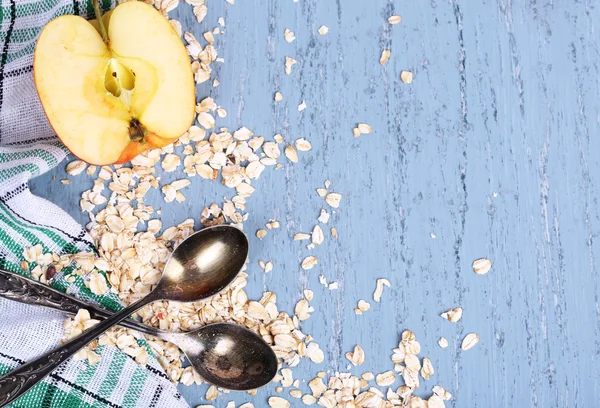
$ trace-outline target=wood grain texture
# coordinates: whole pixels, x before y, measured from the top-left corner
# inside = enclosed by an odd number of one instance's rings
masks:
[[[595,407],[600,399],[600,285],[597,268],[599,246],[600,128],[599,7],[596,1],[507,0],[447,1],[238,0],[234,6],[222,1],[209,1],[209,13],[202,25],[194,24],[190,6],[184,2],[171,14],[200,39],[201,33],[216,26],[218,17],[225,17],[227,34],[217,37],[216,47],[225,64],[215,64],[214,76],[222,83],[217,89],[206,83],[197,87],[200,97],[211,96],[230,113],[216,125],[236,128],[243,125],[268,138],[280,132],[288,142],[305,136],[315,149],[301,155],[300,163],[279,170],[267,169],[255,185],[258,191],[247,201],[250,217],[245,226],[251,238],[249,294],[257,298],[264,289],[277,292],[280,309],[290,311],[305,287],[315,290],[314,315],[301,326],[326,350],[326,362],[319,366],[303,360],[293,376],[308,381],[319,370],[346,371],[348,363],[342,355],[360,343],[366,351],[367,363],[351,372],[391,370],[390,354],[404,328],[413,330],[422,344],[422,355],[431,358],[437,373],[420,387],[419,395],[427,395],[436,383],[452,391],[451,407]],[[339,240],[330,239],[313,251],[320,263],[313,271],[302,271],[298,264],[310,251],[290,238],[298,231],[310,232],[324,203],[314,190],[329,178],[331,189],[344,195],[330,222],[340,232]],[[162,218],[166,226],[199,216],[202,207],[233,193],[221,185],[195,178],[183,204],[165,205],[158,190],[147,201],[165,210]],[[90,178],[78,175],[68,187],[51,178],[65,178],[64,165],[32,182],[34,192],[57,203],[82,223],[87,221],[78,208],[79,193],[90,187]],[[276,387],[268,385],[253,398],[240,392],[221,396],[214,406],[224,407],[227,401],[253,401],[262,408]],[[472,260],[488,256],[494,264],[489,275],[477,276],[470,270]],[[387,277],[392,284],[379,305],[371,300],[377,277]],[[455,325],[440,318],[439,313],[458,304],[464,308],[464,318]],[[181,391],[193,407],[203,402],[204,387],[181,387]],[[252,234],[272,217],[283,225],[260,241]],[[460,342],[469,331],[481,334],[480,345],[461,353]],[[360,121],[372,125],[374,132],[354,140],[351,130]],[[327,291],[317,282],[319,273],[341,284],[338,291]],[[358,299],[370,300],[373,307],[361,317],[353,314]],[[256,264],[259,259],[274,261],[274,271],[265,275]],[[284,74],[284,56],[297,58],[291,77]],[[416,77],[410,86],[400,82],[401,70],[413,71]],[[389,63],[382,67],[378,59],[384,47],[392,50]],[[286,27],[295,32],[297,40],[289,45],[282,37]],[[402,24],[390,26],[386,18],[395,13],[403,16]],[[450,347],[442,351],[436,343],[441,335],[449,339]],[[316,32],[323,23],[331,29],[325,37]],[[277,89],[285,96],[281,103],[272,102]],[[165,183],[180,176],[170,173],[162,177]],[[304,99],[308,109],[296,111]]]

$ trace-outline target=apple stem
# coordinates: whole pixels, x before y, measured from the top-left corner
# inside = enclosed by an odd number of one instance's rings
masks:
[[[100,9],[99,0],[93,0],[93,6],[95,14],[99,24],[101,34],[103,39],[105,43],[108,43],[108,36],[104,22],[102,18],[102,13]]]

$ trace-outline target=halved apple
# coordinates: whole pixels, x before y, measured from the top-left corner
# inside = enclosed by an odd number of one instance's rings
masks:
[[[69,15],[61,16],[47,24],[40,34],[34,54],[34,80],[42,104],[50,123],[61,140],[74,155],[91,164],[101,165],[127,162],[149,148],[162,147],[172,142],[188,130],[194,119],[195,99],[195,85],[188,54],[180,38],[166,19],[152,7],[142,2],[126,2],[116,7],[100,20],[89,22],[81,17]],[[96,13],[101,16],[95,0]]]

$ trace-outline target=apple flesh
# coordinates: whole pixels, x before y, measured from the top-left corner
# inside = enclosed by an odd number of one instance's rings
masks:
[[[180,38],[165,18],[152,7],[142,2],[125,2],[103,16],[103,28],[95,21],[89,22],[81,17],[69,15],[61,16],[47,24],[40,34],[34,54],[34,80],[43,107],[50,123],[61,140],[74,155],[91,164],[101,165],[127,162],[149,148],[166,146],[187,131],[194,119],[195,99],[195,85],[187,52]]]

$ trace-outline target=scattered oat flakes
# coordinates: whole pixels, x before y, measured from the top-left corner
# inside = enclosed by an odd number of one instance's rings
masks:
[[[383,294],[383,288],[384,286],[391,287],[390,283],[387,279],[381,278],[377,280],[376,284],[376,288],[373,295],[373,300],[374,298],[375,302],[380,302],[382,294]]]
[[[199,114],[198,112],[197,120],[200,125],[206,129],[210,129],[215,127],[215,119],[210,113],[206,112],[200,112]]]
[[[308,302],[306,299],[303,299],[299,300],[295,307],[295,314],[298,318],[298,319],[302,321],[307,319],[310,318],[310,313],[314,311],[314,309],[313,308],[309,306]]]
[[[282,377],[281,384],[283,388],[287,388],[293,385],[293,381],[294,383],[292,370],[289,368],[283,368],[282,370],[281,368],[281,373]]]
[[[413,79],[413,73],[408,71],[402,71],[401,74],[401,79],[403,83],[408,84],[412,83]]]
[[[281,92],[276,92],[274,98],[275,101],[279,101],[283,100],[283,96]]]
[[[367,124],[363,123],[359,123],[357,127],[361,134],[370,134],[372,131],[372,127]]]
[[[297,63],[298,62],[294,59],[290,57],[286,57],[285,64],[285,72],[288,76],[289,75],[291,74],[293,65]]]
[[[362,299],[358,301],[357,308],[354,309],[355,313],[355,314],[359,315],[366,311],[370,309],[370,304],[364,300],[363,301]]]
[[[298,156],[296,150],[290,145],[284,149],[285,156],[290,160],[290,161],[294,163],[298,163]]]
[[[472,267],[475,273],[479,275],[483,275],[489,272],[490,270],[492,265],[490,260],[485,258],[480,258],[482,259],[478,259],[473,262]]]
[[[198,23],[201,23],[205,17],[208,11],[208,9],[206,5],[203,4],[198,6],[193,7],[193,14],[196,16]]]
[[[407,368],[414,372],[418,372],[421,368],[421,364],[417,356],[409,353],[410,354],[406,354],[404,361],[406,368]]]
[[[309,270],[313,268],[318,262],[317,258],[313,256],[308,256],[303,260],[301,265],[303,270]]]
[[[86,168],[86,163],[80,160],[74,160],[67,164],[66,169],[66,173],[69,175],[73,176],[81,174]]]
[[[385,49],[384,51],[383,49],[380,59],[380,64],[382,65],[386,64],[389,59],[391,52],[390,50]]]
[[[465,336],[461,345],[461,350],[466,351],[470,349],[476,345],[479,341],[479,335],[475,333],[470,333]]]
[[[342,195],[338,193],[328,193],[325,200],[329,206],[330,205],[333,208],[339,208],[339,205],[342,198]]]
[[[195,109],[197,113],[204,112],[214,111],[217,107],[216,103],[214,101],[211,97],[206,97],[208,98],[204,98],[199,104],[198,103]]]
[[[289,43],[293,42],[296,38],[293,32],[290,30],[286,28],[284,32],[284,37],[285,41]]]
[[[305,110],[307,105],[306,105],[305,101],[302,101],[300,105],[298,107],[298,112],[300,112],[304,110]]]
[[[364,351],[360,345],[356,345],[354,348],[353,352],[346,352],[345,356],[354,366],[361,365],[364,363],[365,359],[365,355]]]
[[[204,33],[203,36],[205,39],[209,44],[213,44],[214,42],[214,36],[212,32],[208,31]]]
[[[429,358],[423,358],[423,361],[421,371],[421,375],[425,380],[429,380],[429,379],[435,372],[431,362]]]
[[[263,229],[261,229],[256,232],[257,239],[258,238],[262,240],[267,234],[267,231]]]
[[[280,227],[280,223],[278,221],[274,220],[270,220],[266,225],[267,229],[276,229]]]
[[[195,170],[197,171],[198,175],[205,179],[209,179],[216,180],[216,179],[218,175],[218,171],[217,169],[213,169],[210,165],[206,164],[202,164],[200,165],[196,165]]]
[[[318,397],[322,395],[327,389],[327,387],[323,382],[322,377],[317,376],[317,377],[312,380],[308,383],[308,385],[311,390],[312,394],[314,397]]]
[[[241,128],[235,131],[233,135],[234,139],[242,141],[248,140],[253,134],[253,132],[247,128],[245,127],[241,127]]]
[[[71,184],[71,180],[67,179],[63,179],[62,181],[61,179],[61,183],[64,185],[66,185]]]
[[[218,107],[216,111],[217,111],[218,116],[221,118],[223,118],[227,116],[227,111],[223,108],[222,107]]]
[[[294,235],[294,239],[295,241],[302,240],[306,240],[311,239],[311,235],[310,234],[302,233],[298,233]]]
[[[304,296],[307,299],[305,300],[311,301],[313,298],[314,294],[312,290],[305,289],[303,292]]]
[[[182,28],[181,24],[178,20],[172,19],[170,19],[169,22],[180,38],[181,36],[182,38]]]
[[[314,342],[310,342],[306,348],[306,353],[305,355],[313,362],[319,364],[323,362],[324,360],[324,353],[319,347],[317,343]]]
[[[450,321],[451,322],[457,322],[461,319],[463,312],[462,308],[460,307],[456,307],[458,308],[450,309],[440,315],[440,316],[445,319]]]
[[[88,281],[90,291],[96,295],[102,295],[108,291],[108,285],[104,276],[96,271],[93,271],[89,277],[89,283]]]
[[[395,382],[395,374],[392,370],[379,374],[375,377],[376,384],[383,387],[385,386],[389,386]]]
[[[281,397],[275,396],[273,396],[268,399],[268,403],[271,408],[289,408],[290,406],[290,402]]]
[[[331,228],[331,233],[333,237],[334,238],[338,238],[338,236],[337,229],[334,227]]]
[[[320,226],[319,225],[315,225],[312,232],[312,243],[315,245],[319,245],[323,242],[324,238],[324,235],[322,230]]]
[[[263,144],[263,150],[266,155],[270,158],[277,159],[280,155],[280,151],[277,143],[271,142],[267,142]]]
[[[178,166],[179,166],[181,161],[180,157],[174,154],[167,154],[164,158],[161,164],[162,168],[167,172],[171,172],[175,171]]]
[[[327,34],[329,30],[327,26],[323,25],[318,29],[318,33],[322,36],[326,35]]]
[[[448,342],[446,338],[442,337],[438,340],[438,345],[442,348],[447,348],[448,346]]]
[[[295,141],[295,146],[297,150],[302,151],[308,151],[312,149],[312,146],[310,142],[305,139],[301,138]]]
[[[375,378],[373,373],[371,372],[366,372],[361,375],[361,378],[367,381],[370,381],[374,379]]]
[[[320,216],[319,214],[318,221],[324,224],[328,223],[329,219],[330,219],[330,215],[325,209],[321,209]]]
[[[388,23],[394,25],[400,23],[402,19],[402,17],[398,15],[393,15],[388,18]]]

